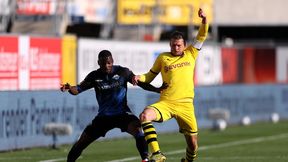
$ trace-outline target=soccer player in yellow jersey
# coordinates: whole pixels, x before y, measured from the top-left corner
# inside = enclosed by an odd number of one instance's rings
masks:
[[[206,39],[208,31],[208,26],[206,16],[201,8],[198,10],[198,16],[203,20],[195,40],[191,45],[186,46],[186,42],[182,33],[175,31],[170,38],[170,47],[171,51],[162,53],[158,56],[153,66],[148,73],[141,75],[135,76],[133,81],[135,85],[139,81],[150,83],[160,72],[161,74],[163,82],[168,84],[168,88],[163,90],[161,93],[159,101],[146,107],[140,115],[140,119],[146,140],[152,153],[150,160],[152,162],[164,162],[167,158],[161,153],[157,138],[157,134],[152,122],[161,122],[166,121],[172,118],[175,118],[179,126],[179,131],[184,134],[187,145],[185,158],[181,159],[181,162],[192,162],[196,157],[198,145],[197,144],[197,131],[198,131],[196,118],[194,112],[193,100],[194,98],[194,84],[193,80],[194,76],[194,70],[196,59],[204,41]]]

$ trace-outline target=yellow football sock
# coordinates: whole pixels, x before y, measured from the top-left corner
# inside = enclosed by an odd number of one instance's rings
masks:
[[[142,125],[141,123],[144,133],[145,139],[152,153],[159,151],[160,151],[160,149],[157,139],[157,134],[155,129],[153,125],[152,126],[152,122],[142,122]]]

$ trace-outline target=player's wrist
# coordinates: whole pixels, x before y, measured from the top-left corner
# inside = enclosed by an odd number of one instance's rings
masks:
[[[203,18],[202,16],[202,24],[206,24],[207,23],[207,19],[205,15]]]

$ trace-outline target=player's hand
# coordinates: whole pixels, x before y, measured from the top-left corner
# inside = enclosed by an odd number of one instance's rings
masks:
[[[69,83],[65,83],[67,84],[61,84],[60,90],[63,92],[64,92],[70,89],[70,87],[71,87]]]
[[[198,11],[198,15],[201,19],[202,17],[202,24],[206,24],[207,22],[206,16],[204,12],[200,7]]]
[[[203,19],[204,18],[206,18],[206,16],[204,12],[200,7],[198,11],[198,16]]]
[[[136,75],[132,77],[132,83],[134,86],[137,85],[140,78],[140,75]]]

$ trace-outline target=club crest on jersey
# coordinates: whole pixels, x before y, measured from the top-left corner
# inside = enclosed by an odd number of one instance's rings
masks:
[[[191,63],[189,62],[184,62],[180,63],[174,64],[168,66],[164,66],[164,71],[167,72],[170,70],[172,70],[178,68],[184,67],[187,66],[191,66]]]
[[[114,80],[119,80],[120,76],[116,74],[117,75],[115,75],[111,78]]]

